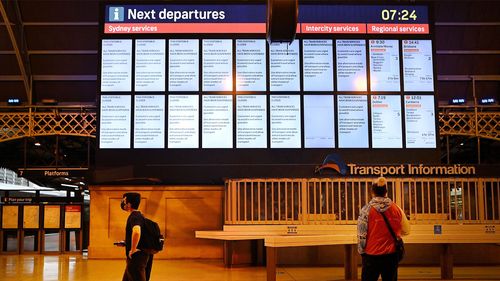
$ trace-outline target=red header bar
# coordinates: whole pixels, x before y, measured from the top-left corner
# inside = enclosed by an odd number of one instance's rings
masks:
[[[142,34],[159,33],[163,34],[168,33],[266,33],[266,23],[115,23],[105,23],[105,34]]]
[[[362,34],[366,33],[366,24],[346,23],[301,23],[301,33],[332,34],[353,34],[362,33]]]
[[[266,33],[266,23],[106,23],[104,34],[149,34],[156,33],[160,34],[175,33],[249,33]],[[351,23],[302,23],[297,25],[297,33],[310,34],[405,34],[429,34],[429,24],[373,24]]]
[[[429,24],[367,24],[368,28],[367,30],[369,34],[429,34]]]

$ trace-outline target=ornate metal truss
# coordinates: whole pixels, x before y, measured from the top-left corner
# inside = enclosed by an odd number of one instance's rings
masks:
[[[443,110],[439,114],[439,130],[441,136],[452,135],[460,135],[464,136],[485,138],[500,141],[500,111],[497,110],[485,112],[465,111],[461,111],[455,110],[451,111]]]
[[[44,112],[38,112],[40,109],[29,108],[20,112],[0,112],[0,142],[8,141],[25,137],[31,137],[53,135],[67,135],[96,138],[96,108],[75,110],[69,110],[57,107],[52,108],[43,108]],[[440,135],[444,136],[449,135],[458,135],[474,137],[486,138],[500,141],[500,110],[484,112],[466,111],[455,109],[451,110],[449,109],[441,108],[439,115],[439,127]]]
[[[96,134],[96,113],[95,108],[90,109],[72,110],[68,110],[63,108],[55,107],[53,108],[44,108],[45,112],[37,112],[30,108],[23,112],[0,112],[0,142],[8,141],[25,137],[30,137],[54,135],[79,136],[84,137],[90,137],[95,138]]]

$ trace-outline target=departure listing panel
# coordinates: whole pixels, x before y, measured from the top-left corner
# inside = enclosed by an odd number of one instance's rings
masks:
[[[336,40],[337,52],[336,54],[337,58],[337,91],[367,91],[366,49],[366,44],[365,40]]]
[[[375,40],[371,39],[369,44],[370,58],[370,85],[371,91],[391,91],[400,92],[400,72],[399,49],[399,45],[398,40]]]
[[[403,62],[404,84],[404,92],[433,92],[434,90],[433,70],[432,51],[432,44],[431,40],[403,40]]]
[[[236,95],[236,125],[237,137],[236,148],[267,148],[267,99],[266,95]]]
[[[300,71],[299,40],[294,40],[290,45],[287,43],[272,43],[270,46],[270,91],[300,91]]]
[[[338,124],[339,148],[368,148],[369,145],[368,140],[368,118],[367,95],[338,95]]]
[[[199,95],[168,95],[168,148],[199,148]]]
[[[335,148],[335,123],[334,100],[334,95],[304,95],[304,128],[305,142],[304,144],[305,148]]]
[[[132,67],[132,40],[114,40],[106,39],[102,41],[101,73],[101,92],[122,92],[131,91],[131,81],[132,77],[131,73]]]
[[[202,148],[233,148],[233,95],[203,95],[202,106],[203,111],[202,114]]]
[[[236,91],[266,91],[266,41],[263,39],[240,39],[236,41]]]
[[[165,54],[166,46],[165,40],[136,40],[135,57],[135,91],[139,92],[143,91],[148,92],[154,91],[159,92],[165,92]]]
[[[203,56],[202,60],[203,64],[202,66],[203,72],[202,76],[203,84],[202,91],[232,91],[233,84],[232,59],[232,39],[226,39],[218,40],[216,39],[203,39]]]
[[[165,95],[135,95],[134,112],[134,148],[165,148],[164,140],[165,140]]]
[[[301,148],[301,118],[300,95],[270,95],[270,112],[271,148]]]
[[[195,39],[169,39],[169,58],[168,56],[169,63],[169,75],[168,79],[169,83],[168,90],[172,92],[177,91],[199,91],[199,40]]]
[[[99,142],[99,146],[101,149],[126,148],[130,148],[131,118],[131,95],[101,95],[100,106],[100,111]]]
[[[434,96],[430,95],[405,95],[405,116],[406,138],[406,148],[436,148],[435,116],[434,101]]]
[[[332,40],[307,40],[303,39],[303,69],[304,91],[333,91],[333,46]]]
[[[372,148],[402,148],[402,134],[401,99],[399,95],[371,95],[371,117],[372,139]]]

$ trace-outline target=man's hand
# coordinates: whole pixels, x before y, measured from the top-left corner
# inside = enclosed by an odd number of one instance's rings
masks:
[[[128,256],[131,260],[132,259],[132,255],[135,254],[135,253],[140,251],[140,249],[131,249],[128,254]]]
[[[132,258],[132,255],[137,252],[141,250],[139,249],[137,249],[138,244],[140,240],[141,232],[141,228],[139,225],[135,225],[132,229],[131,248],[131,249],[128,254],[129,258]]]

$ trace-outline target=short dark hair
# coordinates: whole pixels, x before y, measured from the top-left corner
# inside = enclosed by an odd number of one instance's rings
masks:
[[[122,197],[126,198],[126,203],[130,203],[131,204],[131,208],[136,209],[138,209],[140,204],[141,199],[141,195],[139,193],[133,192],[129,192],[122,195],[124,196]]]
[[[373,183],[372,187],[372,191],[375,196],[380,197],[385,197],[387,193],[387,187],[386,183],[387,181],[384,177],[380,177]]]

